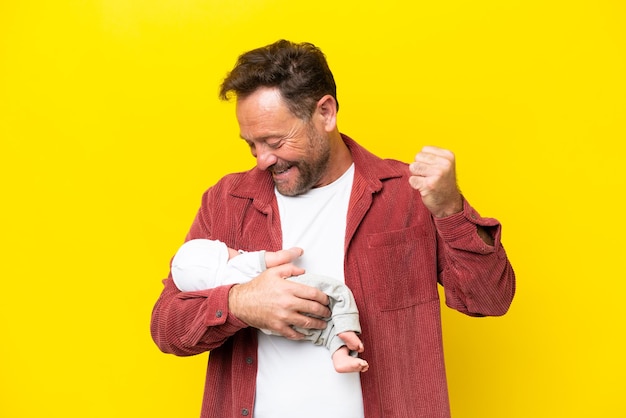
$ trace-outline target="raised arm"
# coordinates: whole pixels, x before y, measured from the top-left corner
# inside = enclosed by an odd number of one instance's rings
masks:
[[[420,192],[422,200],[433,216],[438,233],[439,280],[444,286],[447,305],[471,316],[502,315],[507,312],[515,292],[515,277],[514,272],[500,241],[501,235],[501,226],[494,218],[481,218],[462,196],[456,184],[455,155],[450,151],[434,147],[424,147],[410,166],[411,176],[409,180],[412,187]]]
[[[507,313],[515,293],[515,274],[500,240],[501,236],[501,226],[496,219],[483,218],[464,200],[463,211],[445,218],[435,218],[435,224],[438,232],[439,280],[444,286],[447,306],[471,316],[499,316]],[[478,231],[488,234],[493,245],[487,244]]]

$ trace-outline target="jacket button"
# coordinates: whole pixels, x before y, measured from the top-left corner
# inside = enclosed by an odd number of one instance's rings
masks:
[[[251,357],[246,357],[246,363],[250,365],[251,364],[253,363],[253,358]]]
[[[249,414],[249,410],[246,408],[242,409],[242,412],[241,412],[243,416],[248,416]]]
[[[221,310],[218,310],[216,313],[216,317],[219,318],[221,318],[223,314]]]

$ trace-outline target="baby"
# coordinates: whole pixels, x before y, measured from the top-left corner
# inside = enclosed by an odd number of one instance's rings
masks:
[[[223,242],[204,239],[189,240],[182,245],[172,260],[171,271],[174,282],[181,291],[195,291],[208,289],[223,285],[248,282],[259,275],[267,268],[291,262],[302,255],[303,249],[296,247],[275,252],[264,251],[248,252],[239,251],[229,248]],[[326,328],[322,330],[293,328],[305,335],[305,339],[317,345],[324,345],[330,350],[335,370],[340,373],[365,372],[370,367],[366,361],[357,357],[357,353],[363,352],[364,347],[357,334],[361,332],[356,304],[352,293],[344,283],[328,277],[311,274],[305,274],[285,279],[318,288],[329,296],[329,307],[332,313]],[[261,331],[270,334],[266,329]]]

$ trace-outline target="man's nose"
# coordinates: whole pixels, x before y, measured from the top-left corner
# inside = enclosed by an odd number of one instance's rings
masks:
[[[256,158],[257,162],[257,167],[262,170],[265,170],[277,162],[277,159],[273,152],[266,147],[262,146],[257,148]]]

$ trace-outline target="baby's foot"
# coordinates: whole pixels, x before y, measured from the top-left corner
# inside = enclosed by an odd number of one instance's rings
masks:
[[[362,342],[355,331],[346,331],[338,334],[338,335],[348,348],[350,350],[360,353],[364,351],[364,347]]]
[[[364,360],[360,358],[356,357],[350,356],[348,348],[344,346],[339,349],[333,354],[332,358],[334,367],[336,371],[340,373],[363,372],[367,371],[370,365]]]

